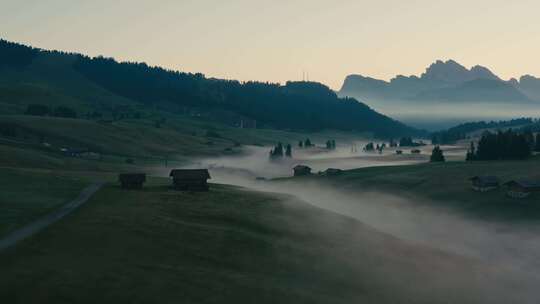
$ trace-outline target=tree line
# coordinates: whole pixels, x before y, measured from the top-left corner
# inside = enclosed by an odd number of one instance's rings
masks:
[[[288,143],[285,147],[280,141],[272,150],[271,148],[269,155],[270,159],[277,159],[285,157],[292,157],[292,146]]]
[[[530,125],[536,122],[531,118],[520,118],[516,119],[502,121],[496,121],[484,122],[486,121],[472,122],[464,123],[451,128],[447,130],[435,132],[431,134],[431,139],[433,144],[437,144],[441,145],[448,144],[453,144],[460,140],[466,139],[468,134],[475,131],[486,129],[508,128],[520,126]]]
[[[466,161],[493,160],[512,160],[525,159],[529,157],[534,149],[535,150],[540,151],[540,136],[538,133],[535,138],[532,132],[519,133],[510,129],[506,131],[499,131],[495,133],[489,132],[485,132],[476,146],[472,141],[466,156]]]
[[[240,117],[250,118],[258,122],[257,126],[304,131],[319,131],[323,129],[333,129],[347,131],[370,132],[379,137],[414,135],[423,133],[379,113],[353,98],[339,98],[334,91],[319,83],[301,81],[295,82],[288,82],[284,85],[276,83],[246,82],[208,78],[199,73],[186,73],[150,66],[144,63],[126,62],[118,62],[111,58],[99,57],[91,58],[83,55],[43,50],[0,40],[0,66],[9,66],[20,68],[32,63],[36,56],[44,56],[43,61],[50,60],[60,62],[57,57],[69,57],[71,66],[86,78],[115,94],[138,102],[152,108],[165,110],[171,112],[184,113],[186,109],[193,109],[203,113],[224,111],[235,113]]]
[[[241,82],[229,80],[208,79],[203,74],[189,74],[148,66],[143,63],[119,63],[109,58],[89,58],[81,56],[76,62],[75,67],[81,73],[114,93],[140,102],[147,105],[158,106],[196,107],[203,111],[214,109],[233,111],[243,116],[257,120],[261,126],[268,126],[281,129],[290,129],[310,131],[319,131],[325,128],[342,130],[371,131],[380,136],[386,136],[402,133],[415,133],[415,130],[374,111],[364,104],[350,98],[338,98],[334,92],[322,84],[310,82],[288,82],[283,86],[275,83]]]

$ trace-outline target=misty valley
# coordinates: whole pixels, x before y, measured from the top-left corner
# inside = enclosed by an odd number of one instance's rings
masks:
[[[304,80],[291,80],[284,83],[220,78],[139,62],[73,52],[50,50],[0,39],[0,303],[539,303],[540,271],[540,79],[530,75],[504,80],[483,66],[465,67],[453,60],[437,60],[418,76],[397,76],[388,81],[355,74],[346,77],[339,91],[303,75]]]

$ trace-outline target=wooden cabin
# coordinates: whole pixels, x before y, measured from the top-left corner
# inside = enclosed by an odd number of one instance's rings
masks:
[[[333,176],[341,174],[343,171],[341,169],[333,168],[328,168],[324,173],[324,175],[329,176]]]
[[[540,191],[540,183],[535,181],[523,180],[513,180],[503,184],[508,187],[507,196],[514,198],[525,198],[530,196],[534,192]]]
[[[473,190],[481,192],[485,192],[493,190],[498,189],[500,185],[499,182],[498,178],[495,176],[475,176],[471,178],[470,177],[471,184]]]
[[[119,182],[121,183],[121,187],[124,189],[140,189],[144,186],[143,185],[146,180],[146,174],[142,173],[122,173],[124,174],[119,174]]]
[[[173,187],[178,190],[185,191],[209,191],[209,186],[207,182],[208,179],[211,179],[210,175],[207,169],[175,169],[170,172],[170,176],[173,180]]]
[[[84,154],[89,153],[89,150],[84,148],[63,148],[59,150],[64,153],[65,156],[74,157],[83,157]]]
[[[310,167],[303,165],[298,165],[293,168],[294,174],[294,176],[305,176],[310,175],[312,170]]]

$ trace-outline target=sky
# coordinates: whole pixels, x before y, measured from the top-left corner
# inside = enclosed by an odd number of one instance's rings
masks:
[[[468,67],[478,64],[486,66],[503,78],[519,77],[524,74],[540,75],[540,17],[540,1],[534,0],[456,0],[450,1],[428,0],[278,0],[269,1],[249,0],[114,0],[46,0],[0,0],[0,38],[32,45],[40,48],[79,52],[93,56],[103,55],[125,61],[143,61],[150,64],[187,72],[200,72],[212,77],[231,79],[268,81],[284,83],[288,80],[302,80],[304,75],[309,75],[309,80],[321,82],[337,90],[348,74],[359,74],[387,80],[398,74],[407,75],[420,75],[429,64],[438,59],[453,59]]]

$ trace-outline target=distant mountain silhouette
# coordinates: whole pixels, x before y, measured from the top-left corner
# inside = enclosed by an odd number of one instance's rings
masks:
[[[504,81],[487,68],[478,65],[468,69],[453,60],[443,61],[439,60],[429,66],[421,76],[405,76],[399,75],[389,81],[389,82],[359,75],[351,75],[346,78],[338,95],[343,96],[349,96],[368,101],[387,100],[394,101],[401,100],[447,102],[473,101],[478,102],[525,102],[540,101],[540,79],[528,75],[521,77],[519,81],[515,79]]]
[[[203,75],[178,72],[150,66],[142,63],[118,62],[114,59],[101,57],[91,58],[84,55],[42,50],[0,39],[0,109],[8,109],[12,114],[23,113],[26,105],[34,103],[59,104],[76,107],[88,113],[93,111],[103,113],[113,112],[119,107],[130,106],[152,111],[158,110],[180,115],[195,115],[200,118],[234,125],[243,120],[255,120],[258,127],[305,131],[317,131],[327,129],[367,132],[383,137],[392,137],[417,134],[421,132],[377,112],[353,98],[339,98],[336,93],[320,83],[306,82],[289,82],[285,85],[257,82],[244,82],[207,78]]]
[[[510,79],[509,83],[520,90],[524,93],[531,98],[535,100],[540,100],[540,79],[530,75],[525,75],[519,78],[521,79],[518,81],[514,79]]]

